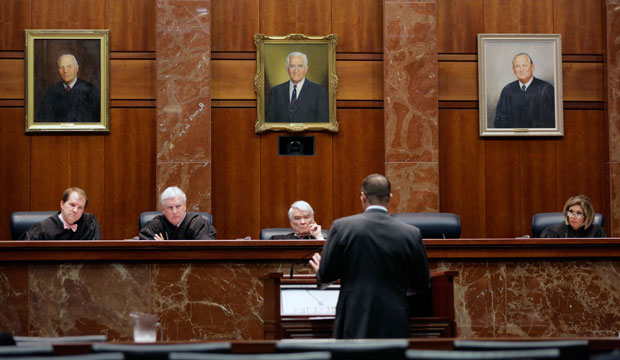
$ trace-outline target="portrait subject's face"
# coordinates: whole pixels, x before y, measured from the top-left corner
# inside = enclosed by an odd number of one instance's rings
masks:
[[[305,64],[302,56],[291,56],[289,59],[289,64],[287,68],[288,73],[293,84],[299,83],[305,76],[307,72],[308,68]]]
[[[290,220],[291,226],[296,235],[306,236],[309,232],[309,227],[313,222],[313,217],[309,211],[304,211],[293,207],[292,219]]]
[[[531,79],[533,75],[534,68],[534,64],[531,63],[529,57],[526,55],[518,55],[513,61],[513,71],[515,75],[523,85]]]
[[[84,197],[80,196],[77,192],[73,191],[69,196],[66,202],[60,201],[61,215],[66,223],[71,225],[80,219],[84,211],[86,201]]]
[[[73,57],[64,55],[65,56],[61,56],[58,62],[58,71],[62,79],[66,84],[70,84],[77,76],[79,68]]]
[[[173,198],[165,199],[162,211],[167,220],[174,225],[178,225],[183,219],[185,215],[186,211],[186,203],[182,199],[182,198],[177,196]]]

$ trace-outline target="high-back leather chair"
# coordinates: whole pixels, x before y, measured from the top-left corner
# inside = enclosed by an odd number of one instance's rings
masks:
[[[289,234],[293,232],[293,228],[264,228],[262,229],[261,229],[259,238],[262,240],[269,240],[272,236],[277,235],[282,235]],[[327,229],[322,229],[322,232],[325,239],[327,239],[327,234],[328,236],[329,230]]]
[[[142,212],[139,217],[139,224],[138,231],[139,231],[150,221],[155,217],[155,216],[163,214],[162,213],[161,211],[149,211],[145,212]],[[206,212],[187,212],[187,214],[199,214],[204,218],[210,222],[212,225],[213,223],[213,219],[211,214]]]
[[[460,218],[458,215],[451,213],[436,213],[427,212],[423,213],[396,213],[391,216],[406,223],[415,226],[420,229],[422,238],[427,239],[460,238],[461,228]]]
[[[22,234],[35,224],[57,213],[57,211],[22,211],[20,212],[13,212],[10,217],[10,223],[11,235],[13,240],[17,240]]]
[[[532,238],[538,238],[541,234],[548,226],[564,222],[564,217],[563,212],[548,212],[546,213],[538,213],[533,216],[532,221]],[[593,223],[602,227],[604,226],[604,216],[600,213],[596,213],[594,219]]]

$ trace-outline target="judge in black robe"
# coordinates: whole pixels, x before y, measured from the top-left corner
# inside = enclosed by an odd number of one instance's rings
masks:
[[[548,226],[540,235],[541,238],[589,238],[606,237],[605,229],[594,223],[596,213],[590,199],[584,195],[577,195],[568,199],[564,206],[563,210],[564,222]]]
[[[398,220],[388,214],[386,207],[391,196],[389,180],[382,175],[374,174],[367,177],[362,184],[361,206],[366,210],[362,213],[336,220],[332,226],[325,244],[322,255],[314,254],[310,264],[316,272],[317,283],[325,284],[341,279],[341,285],[336,310],[333,337],[338,338],[352,339],[359,338],[410,338],[407,292],[422,292],[428,290],[430,283],[430,275],[426,253],[419,229]]]
[[[200,214],[187,212],[184,218],[179,225],[178,228],[168,221],[164,215],[158,215],[150,221],[140,230],[139,237],[142,240],[151,240],[155,239],[155,234],[162,234],[165,240],[214,240],[216,231],[212,224],[207,220],[203,218]]]
[[[20,236],[19,240],[102,240],[102,234],[96,216],[89,213],[83,213],[80,219],[75,222],[77,229],[75,232],[70,229],[65,229],[63,223],[59,217],[61,212],[52,216],[34,225]]]
[[[593,224],[586,229],[583,226],[575,230],[571,226],[566,224],[564,222],[552,225],[551,225],[541,232],[540,238],[593,238],[606,237],[606,233],[604,229],[600,225]]]
[[[496,109],[495,128],[555,128],[555,96],[553,86],[547,82],[534,77],[532,82],[525,91],[521,89],[522,84],[517,80],[505,86],[501,93]]]
[[[281,235],[272,235],[269,240],[307,239],[313,239],[324,240],[324,237],[321,226],[316,223],[314,219],[314,213],[313,209],[309,203],[303,200],[299,200],[290,205],[288,212],[289,221],[293,232]]]

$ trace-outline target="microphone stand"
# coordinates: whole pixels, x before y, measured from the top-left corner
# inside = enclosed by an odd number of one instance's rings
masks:
[[[303,262],[306,260],[308,256],[320,251],[323,249],[323,246],[322,246],[317,249],[311,251],[306,254],[302,257],[296,261],[291,265],[289,274],[291,279],[293,278],[294,268],[294,266]]]

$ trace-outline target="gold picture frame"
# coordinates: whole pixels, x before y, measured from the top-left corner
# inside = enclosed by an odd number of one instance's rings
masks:
[[[109,132],[109,30],[89,30],[25,29],[25,133],[50,132]]]
[[[562,51],[560,34],[478,34],[478,71],[480,136],[564,136],[562,81]]]
[[[254,34],[254,40],[256,47],[256,61],[257,67],[254,83],[257,100],[257,119],[255,125],[255,133],[261,133],[267,131],[284,131],[295,132],[323,130],[337,133],[339,128],[336,116],[336,95],[338,87],[338,78],[336,74],[336,47],[338,38],[335,33],[324,36],[308,36],[301,34],[290,34],[286,36],[270,36],[262,34]],[[291,105],[292,94],[289,90],[289,83],[293,76],[288,67],[288,58],[293,52],[304,56],[292,55],[305,60],[304,78],[298,100]]]

